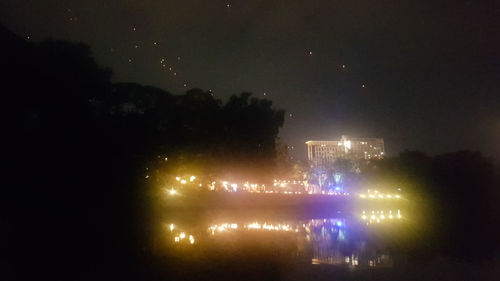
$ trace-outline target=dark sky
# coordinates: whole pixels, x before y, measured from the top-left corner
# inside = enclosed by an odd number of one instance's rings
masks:
[[[137,82],[157,86],[179,95],[191,87],[210,89],[224,101],[231,94],[250,91],[259,97],[273,100],[276,107],[287,109],[286,124],[280,135],[285,142],[294,146],[297,158],[305,158],[305,141],[309,139],[332,139],[342,135],[384,137],[388,154],[395,154],[405,149],[419,149],[432,154],[463,149],[478,149],[489,155],[500,157],[500,1],[377,0],[277,1],[267,0],[253,1],[185,0],[180,1],[150,0],[124,0],[41,1],[1,0],[0,5],[0,21],[15,32],[34,42],[49,37],[85,42],[91,46],[100,64],[112,67],[115,81]]]

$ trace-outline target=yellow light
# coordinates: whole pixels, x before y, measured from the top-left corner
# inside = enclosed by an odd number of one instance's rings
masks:
[[[174,189],[171,189],[169,192],[170,195],[174,195],[178,192]]]
[[[399,199],[400,197],[400,195],[394,195],[396,196],[394,197]]]
[[[362,219],[365,220],[367,219],[367,216],[366,215],[362,215]]]
[[[376,197],[372,194],[370,194],[369,196],[370,198],[374,198]]]
[[[175,242],[179,242],[180,241],[179,237],[175,237],[174,240]]]
[[[176,177],[176,180],[179,181],[180,181],[180,177]]]
[[[186,184],[187,182],[187,181],[183,179],[179,182],[181,182],[181,184]]]
[[[381,194],[379,194],[378,196],[379,198],[383,198],[385,197]]]
[[[361,194],[360,196],[361,198],[365,198],[367,196],[365,194]]]
[[[173,231],[175,227],[174,224],[170,224],[169,228],[171,232],[172,231]]]
[[[392,198],[392,195],[388,194],[387,197],[387,198],[391,199],[389,198]]]
[[[192,182],[197,178],[195,176],[191,176],[190,178],[190,182]]]
[[[180,237],[179,235],[180,239],[184,239],[186,236],[184,232],[181,232]]]

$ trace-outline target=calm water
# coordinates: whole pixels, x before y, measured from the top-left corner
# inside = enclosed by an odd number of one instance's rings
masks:
[[[308,265],[328,266],[348,269],[353,271],[365,268],[391,268],[405,263],[406,257],[397,251],[394,246],[402,242],[409,216],[404,210],[395,208],[361,209],[353,211],[331,211],[324,214],[304,214],[299,212],[233,211],[193,212],[182,211],[167,214],[160,224],[158,237],[156,241],[156,251],[160,254],[168,254],[170,258],[190,262],[195,264],[216,259],[228,261],[240,260],[249,262],[265,260],[271,263],[293,267]]]

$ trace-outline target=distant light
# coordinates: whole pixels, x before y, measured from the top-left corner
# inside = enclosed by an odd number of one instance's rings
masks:
[[[186,184],[187,182],[187,181],[183,179],[179,182],[181,182],[181,184]]]
[[[176,179],[178,181],[180,181],[181,178],[177,176]]]
[[[182,239],[184,239],[186,236],[184,232],[181,232],[180,236],[178,236]]]
[[[190,182],[192,182],[197,178],[195,176],[191,176],[190,178]]]
[[[174,195],[178,193],[177,192],[175,189],[171,189],[169,192],[170,195]]]
[[[174,239],[175,242],[179,242],[180,241],[179,237],[176,236]]]
[[[173,231],[175,227],[174,224],[170,224],[169,228],[171,232],[172,231]]]

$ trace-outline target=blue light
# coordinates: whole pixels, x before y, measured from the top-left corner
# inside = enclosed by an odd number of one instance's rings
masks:
[[[341,221],[337,221],[336,225],[339,227],[341,227],[343,225]]]

